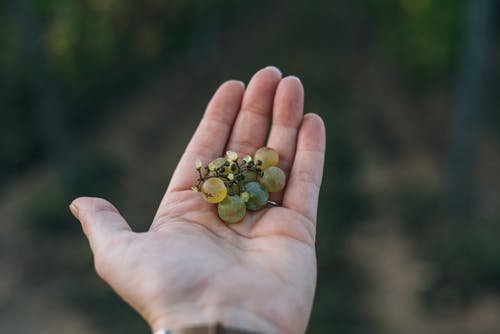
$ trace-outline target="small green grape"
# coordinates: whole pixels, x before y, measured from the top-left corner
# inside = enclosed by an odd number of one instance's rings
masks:
[[[245,203],[248,202],[249,198],[249,193],[245,191],[241,193],[240,196],[241,200]]]
[[[279,156],[277,152],[271,148],[267,147],[262,147],[255,152],[254,156],[254,160],[257,164],[260,160],[262,164],[258,167],[263,170],[266,169],[271,166],[277,166],[279,162]]]
[[[247,210],[256,211],[264,208],[267,203],[269,196],[268,192],[257,182],[250,182],[244,186],[245,191],[248,193],[249,197],[246,203]]]
[[[236,152],[232,151],[227,151],[226,153],[226,157],[228,161],[237,161],[238,158],[238,154]]]
[[[244,156],[242,159],[242,163],[246,164],[252,160],[252,157],[248,155]]]
[[[219,157],[209,163],[209,165],[208,165],[210,170],[214,171],[224,166],[226,159],[221,157]]]
[[[264,174],[260,179],[260,183],[267,191],[272,192],[278,192],[282,190],[285,186],[286,178],[285,173],[278,167],[272,166],[264,170]]]
[[[243,177],[242,181],[241,179],[241,184],[245,185],[251,182],[256,182],[257,180],[257,174],[254,172],[247,170],[246,170],[241,173],[241,174]]]
[[[195,163],[195,166],[196,170],[201,170],[202,166],[202,163],[200,159],[197,159]]]
[[[239,196],[235,195],[233,196],[227,196],[223,201],[218,204],[217,209],[219,217],[226,223],[234,223],[238,222],[244,218],[246,211],[245,204]]]
[[[224,200],[227,194],[227,189],[223,181],[219,178],[209,178],[202,184],[201,189],[201,193],[204,199],[209,203],[218,203]]]

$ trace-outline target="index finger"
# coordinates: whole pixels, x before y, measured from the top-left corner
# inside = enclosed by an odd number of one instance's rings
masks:
[[[167,191],[169,192],[189,189],[192,184],[196,181],[197,177],[195,166],[196,159],[200,159],[205,164],[222,155],[235,120],[237,114],[240,108],[244,90],[244,86],[243,82],[231,80],[221,85],[212,98],[198,127],[179,162],[173,175]]]

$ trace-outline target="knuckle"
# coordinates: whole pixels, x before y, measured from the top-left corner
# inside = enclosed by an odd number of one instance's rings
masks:
[[[268,109],[265,105],[254,102],[247,102],[242,108],[242,112],[244,112],[261,117],[267,117],[268,112],[267,111]]]

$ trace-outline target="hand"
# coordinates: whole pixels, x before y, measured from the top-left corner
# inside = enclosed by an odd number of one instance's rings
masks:
[[[149,231],[135,234],[113,205],[103,199],[82,197],[75,200],[69,208],[80,221],[92,249],[97,273],[126,301],[139,312],[154,330],[165,328],[177,329],[202,324],[212,324],[219,321],[226,325],[266,333],[303,333],[306,328],[312,305],[316,281],[315,228],[318,198],[324,160],[325,130],[321,119],[315,114],[303,115],[303,87],[296,77],[281,78],[281,73],[277,69],[269,67],[259,71],[253,76],[246,89],[240,81],[229,81],[221,85],[208,105],[205,114],[184,153],[176,169]],[[241,156],[251,154],[264,145],[271,117],[272,125],[266,145],[275,149],[280,155],[280,166],[288,176],[285,191],[271,198],[282,205],[248,213],[241,223],[225,225],[217,215],[216,206],[207,203],[189,188],[196,182],[195,160],[200,159],[205,164],[229,150],[236,151]]]

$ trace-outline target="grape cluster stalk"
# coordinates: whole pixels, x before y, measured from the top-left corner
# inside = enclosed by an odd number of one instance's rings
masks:
[[[286,181],[285,173],[278,166],[280,157],[276,151],[268,147],[262,147],[256,151],[253,157],[247,155],[239,162],[237,152],[227,151],[225,157],[217,158],[204,167],[199,159],[195,162],[198,175],[197,184],[191,188],[194,192],[200,192],[205,201],[217,205],[217,211],[221,220],[227,223],[236,223],[242,221],[248,211],[257,211],[275,203],[269,201],[269,192],[279,192],[284,188]]]

